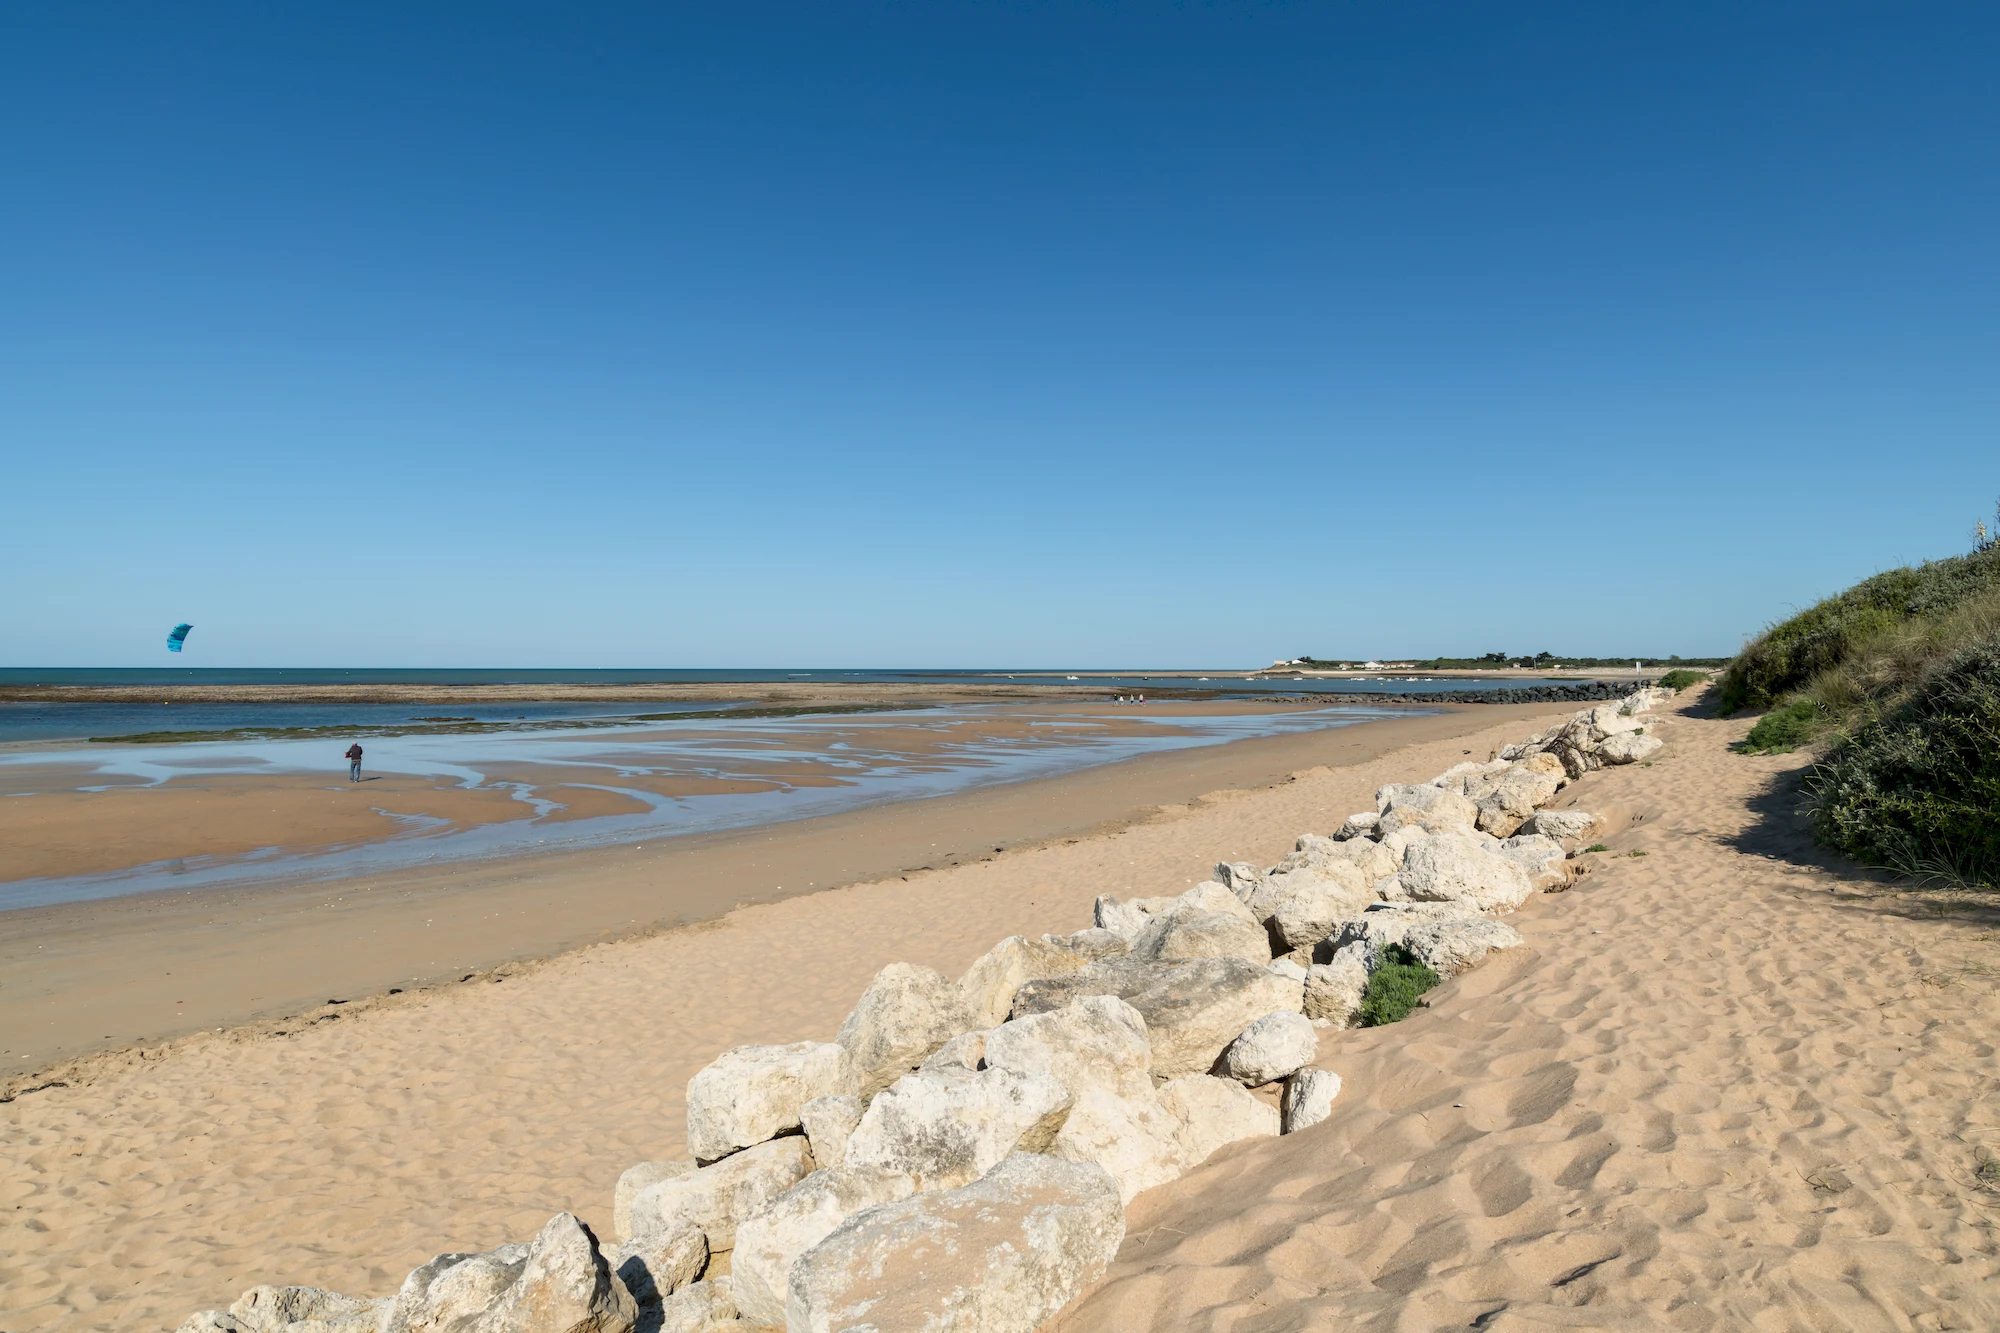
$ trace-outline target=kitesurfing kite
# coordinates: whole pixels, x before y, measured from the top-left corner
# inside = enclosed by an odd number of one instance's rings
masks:
[[[181,653],[185,641],[192,628],[191,624],[182,623],[175,626],[166,639],[169,652]]]

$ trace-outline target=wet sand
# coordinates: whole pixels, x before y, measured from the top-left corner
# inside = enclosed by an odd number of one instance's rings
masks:
[[[151,893],[0,913],[0,1090],[58,1059],[286,1014],[332,999],[352,1001],[399,987],[407,991],[506,962],[712,918],[741,903],[768,901],[835,886],[972,862],[1138,820],[1220,789],[1255,788],[1317,764],[1353,763],[1383,750],[1547,710],[1490,706],[1151,755],[1073,774],[745,829],[656,839],[628,846],[503,857],[318,882]],[[183,807],[173,803],[170,816],[145,824],[158,837],[170,836]],[[328,795],[309,786],[281,789],[302,802]],[[423,803],[474,794],[411,790]],[[168,791],[106,792],[134,803]]]

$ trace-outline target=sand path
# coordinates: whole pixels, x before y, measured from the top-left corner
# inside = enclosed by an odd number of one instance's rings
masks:
[[[1345,1034],[1322,1045],[1322,1061],[1346,1080],[1334,1118],[1299,1135],[1231,1148],[1193,1175],[1134,1201],[1125,1250],[1100,1287],[1056,1321],[1060,1333],[1148,1328],[1253,1330],[1620,1329],[1841,1331],[2000,1328],[2000,1180],[1983,1190],[1976,1174],[1982,1151],[2000,1152],[2000,917],[1991,898],[1958,911],[1816,859],[1790,817],[1798,758],[1750,759],[1726,751],[1748,722],[1680,721],[1655,765],[1591,775],[1575,803],[1620,816],[1611,856],[1569,893],[1540,898],[1515,918],[1530,947],[1468,974],[1399,1026]]]
[[[1818,869],[1796,838],[1761,832],[1752,809],[1799,761],[1739,758],[1723,749],[1745,724],[1685,719],[1655,766],[1594,775],[1574,790],[1579,804],[1618,816],[1611,857],[1569,894],[1540,898],[1516,917],[1531,946],[1467,975],[1401,1026],[1328,1038],[1321,1061],[1348,1080],[1332,1121],[1296,1137],[1233,1147],[1190,1177],[1137,1199],[1119,1263],[1057,1328],[1387,1328],[1927,1329],[2000,1327],[2000,1197],[1977,1187],[1977,1151],[2000,1146],[1994,1051],[2000,935],[1990,910],[1943,915],[1864,877]],[[683,1082],[722,1046],[829,1035],[870,974],[897,957],[957,971],[999,936],[1080,925],[1094,892],[1169,891],[1223,856],[1274,859],[1300,829],[1327,827],[1385,780],[1419,778],[1528,727],[1516,721],[1257,792],[1229,794],[1111,836],[1025,851],[990,862],[742,909],[709,926],[587,949],[515,973],[263,1038],[193,1038],[154,1061],[0,1106],[0,1328],[165,1328],[257,1281],[295,1281],[381,1294],[431,1253],[524,1237],[560,1207],[604,1224],[616,1173],[633,1160],[680,1153]]]

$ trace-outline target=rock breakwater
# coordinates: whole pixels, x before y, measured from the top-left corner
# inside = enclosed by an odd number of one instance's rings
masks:
[[[1175,896],[1097,899],[1091,925],[1067,935],[1004,939],[957,979],[904,963],[878,973],[831,1040],[731,1048],[689,1081],[686,1159],[636,1164],[619,1183],[609,1239],[563,1212],[529,1241],[478,1254],[443,1254],[411,1273],[394,1295],[368,1299],[297,1287],[255,1287],[228,1309],[193,1316],[183,1333],[696,1333],[729,1328],[1034,1330],[1101,1274],[1124,1239],[1124,1207],[1139,1192],[1178,1178],[1233,1141],[1299,1131],[1326,1118],[1339,1093],[1337,1033],[1358,1023],[1370,980],[1391,958],[1411,958],[1448,978],[1521,941],[1502,917],[1538,891],[1567,886],[1569,853],[1593,825],[1588,815],[1548,804],[1597,767],[1638,762],[1661,746],[1653,710],[1665,692],[1646,689],[1581,711],[1553,729],[1419,783],[1382,786],[1373,809],[1329,820],[1275,865],[1221,861],[1213,879]]]

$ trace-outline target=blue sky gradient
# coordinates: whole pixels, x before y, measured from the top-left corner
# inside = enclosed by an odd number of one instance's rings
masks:
[[[1290,654],[1729,652],[1761,624],[1884,566],[1957,552],[2000,490],[2000,9],[1973,5],[425,5],[82,5],[0,13],[0,665],[154,665],[176,620],[194,621],[186,666],[1242,665]]]

